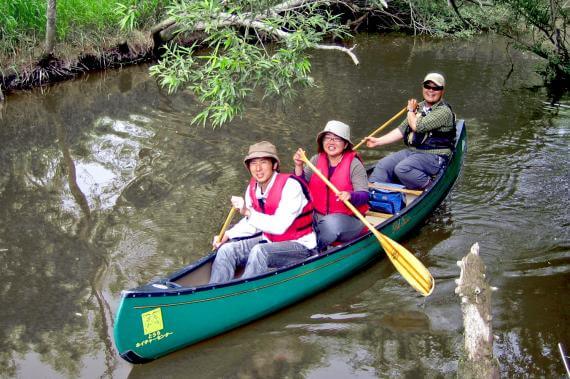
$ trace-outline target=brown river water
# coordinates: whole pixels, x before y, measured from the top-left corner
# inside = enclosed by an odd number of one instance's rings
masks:
[[[504,377],[565,377],[557,345],[560,341],[570,350],[570,277],[569,190],[570,98],[563,98],[558,106],[550,106],[534,72],[535,58],[510,49],[503,41],[485,38],[472,41],[438,41],[389,36],[357,36],[359,68],[341,52],[317,51],[313,58],[313,74],[317,87],[301,91],[291,104],[252,102],[243,117],[220,129],[193,127],[188,123],[199,107],[190,93],[170,95],[159,89],[144,66],[96,74],[41,90],[9,96],[0,113],[0,262],[3,282],[0,293],[0,376],[10,378],[298,378],[455,377],[461,353],[463,335],[460,299],[453,293],[459,272],[456,262],[478,241],[491,284],[499,288],[493,295],[495,350]],[[208,253],[211,238],[219,229],[229,208],[229,195],[242,195],[248,176],[241,162],[248,145],[264,138],[278,145],[285,170],[292,169],[291,155],[299,147],[315,152],[315,136],[330,118],[350,123],[355,141],[360,139],[404,107],[408,98],[421,96],[420,82],[428,70],[441,70],[448,78],[446,98],[468,127],[468,152],[460,181],[437,211],[403,244],[420,258],[436,279],[436,289],[428,299],[419,296],[384,259],[356,276],[316,296],[256,322],[144,365],[132,366],[116,355],[111,330],[121,291],[174,271]],[[364,160],[371,163],[400,146],[363,151]]]

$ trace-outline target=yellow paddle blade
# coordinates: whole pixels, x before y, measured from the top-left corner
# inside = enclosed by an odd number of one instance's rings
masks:
[[[403,277],[407,280],[409,284],[424,296],[428,296],[434,291],[435,282],[431,274],[423,264],[403,246],[374,229],[373,232],[380,242],[382,247],[393,264]]]
[[[379,232],[358,210],[351,202],[345,199],[344,203],[363,224],[373,233],[396,268],[409,283],[419,292],[424,296],[428,296],[433,292],[434,286],[434,279],[424,265],[405,248],[396,242]],[[301,158],[314,173],[320,177],[323,181],[334,193],[338,195],[339,191],[307,158],[303,150],[301,152]]]

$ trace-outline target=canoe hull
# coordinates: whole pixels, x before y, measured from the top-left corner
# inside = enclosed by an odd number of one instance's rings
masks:
[[[347,278],[384,255],[380,246],[373,234],[369,233],[349,244],[333,249],[291,268],[271,272],[251,280],[238,280],[220,285],[176,288],[158,288],[150,284],[133,290],[123,291],[121,303],[117,312],[114,330],[115,344],[122,357],[132,363],[144,363],[189,345],[224,332],[267,315],[319,292],[337,282]],[[458,125],[458,140],[455,153],[443,175],[438,178],[434,185],[397,216],[380,225],[379,231],[395,240],[400,240],[422,223],[443,200],[454,184],[461,170],[465,148],[465,129],[461,121]],[[214,256],[209,256],[182,271],[189,271],[208,263]],[[169,277],[171,281],[180,276],[180,272]]]

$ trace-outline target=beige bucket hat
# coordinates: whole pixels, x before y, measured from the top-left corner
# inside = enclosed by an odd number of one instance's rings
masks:
[[[318,134],[316,139],[318,146],[318,151],[322,153],[322,139],[326,133],[332,133],[348,142],[348,150],[352,149],[353,145],[350,138],[350,126],[340,121],[335,120],[331,120],[327,122],[327,123],[323,131]]]
[[[437,85],[438,86],[445,87],[445,78],[441,74],[431,72],[433,73],[428,73],[425,77],[422,83],[423,84],[430,81]]]
[[[277,150],[275,146],[271,143],[267,141],[262,141],[249,146],[248,153],[244,159],[245,166],[249,169],[248,165],[248,161],[255,158],[268,158],[266,157],[272,158],[276,160],[279,168],[280,160],[277,154]]]

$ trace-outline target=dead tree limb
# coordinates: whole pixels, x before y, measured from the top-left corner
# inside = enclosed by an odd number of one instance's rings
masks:
[[[465,356],[460,362],[458,373],[458,377],[465,378],[499,378],[499,367],[497,361],[493,357],[493,340],[491,302],[491,294],[496,288],[489,285],[486,279],[486,268],[479,254],[479,245],[475,243],[468,254],[462,260],[457,262],[461,270],[460,277],[456,280],[457,286],[454,292],[460,296],[464,323],[464,340]]]

